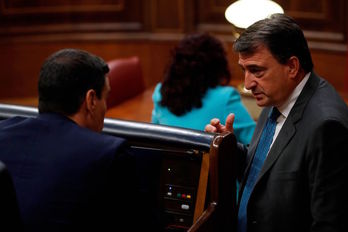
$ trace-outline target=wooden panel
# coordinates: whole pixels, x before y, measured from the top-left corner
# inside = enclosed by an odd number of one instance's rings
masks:
[[[347,2],[344,0],[309,0],[305,1],[301,0],[294,0],[290,1],[286,0],[276,0],[284,9],[287,14],[295,18],[296,20],[301,26],[306,33],[305,33],[308,40],[314,40],[334,42],[339,43],[343,43],[346,41],[347,29]]]
[[[164,72],[169,60],[170,51],[175,45],[177,41],[127,40],[121,41],[109,41],[105,42],[97,41],[74,41],[76,42],[61,41],[30,43],[21,42],[16,44],[16,46],[11,46],[11,42],[5,43],[0,43],[0,60],[1,64],[0,69],[1,74],[0,79],[1,84],[0,89],[0,98],[15,97],[36,96],[37,89],[37,78],[40,67],[46,57],[52,53],[62,48],[69,47],[84,49],[101,56],[106,61],[111,59],[138,55],[142,65],[146,87],[149,87],[162,80]],[[316,72],[331,82],[338,90],[343,91],[345,75],[347,69],[346,62],[346,53],[327,52],[316,50],[312,50],[312,54]],[[242,82],[244,75],[237,64],[238,57],[232,50],[232,43],[227,44],[228,53],[233,79]]]
[[[110,0],[66,1],[68,0],[60,1],[56,0],[46,1],[4,0],[0,0],[0,34],[6,35],[23,34],[30,34],[37,33],[41,34],[57,32],[61,32],[66,33],[70,32],[93,31],[138,31],[142,29],[144,24],[143,3],[141,0]]]
[[[342,55],[335,53],[329,53],[324,51],[316,50],[312,50],[312,57],[314,64],[314,68],[315,72],[327,80],[339,91],[345,91],[344,87],[345,79],[345,75],[347,68],[346,63],[345,56],[343,53]]]
[[[1,11],[3,15],[10,15],[33,14],[39,14],[48,13],[50,14],[55,13],[78,12],[115,12],[120,11],[124,9],[124,0],[105,0],[101,1],[91,0],[81,0],[71,1],[63,0],[37,1],[15,0],[5,0],[1,2]]]
[[[222,23],[227,24],[227,22],[224,16],[224,13],[226,9],[233,1],[227,0],[197,0],[197,21],[200,23],[217,23],[215,24]]]
[[[333,1],[329,0],[310,0],[306,1],[300,0],[274,0],[277,2],[284,8],[285,13],[293,17],[299,24],[305,32],[306,38],[311,41],[310,46],[315,49],[329,50],[343,52],[347,50],[346,42],[348,22],[347,21],[348,10],[347,1],[343,0],[337,0]],[[196,19],[197,25],[197,29],[201,31],[213,31],[217,33],[230,34],[233,28],[227,21],[224,16],[225,9],[234,1],[226,0],[196,0],[197,9],[197,15]]]
[[[180,31],[180,28],[183,28],[183,24],[184,22],[183,17],[182,6],[183,2],[179,0],[172,1],[160,0],[156,0],[154,1],[153,2],[153,19],[152,17],[154,30],[157,31]]]
[[[148,55],[147,59],[149,60],[149,73],[152,77],[151,79],[151,83],[155,83],[160,82],[163,78],[164,73],[169,61],[170,57],[170,52],[172,48],[176,45],[177,41],[163,41],[159,42],[157,41],[152,44],[149,48]],[[157,52],[152,52],[155,51]]]
[[[169,1],[165,0],[152,0],[151,3],[152,7],[151,12],[152,18],[151,16],[152,22],[152,31],[157,32],[186,32],[191,26],[193,18],[191,17],[191,13],[193,9],[193,0],[173,0]]]
[[[101,57],[107,61],[116,58],[128,57],[135,55],[139,56],[143,71],[146,86],[148,87],[153,85],[162,79],[164,68],[167,63],[171,48],[174,46],[175,42],[159,42],[147,40],[124,40],[116,42],[110,41],[105,42],[97,41],[51,41],[37,43],[37,42],[28,43],[24,42],[16,43],[14,47],[10,42],[4,43],[0,43],[0,60],[1,64],[0,69],[0,80],[1,84],[0,89],[0,98],[37,96],[37,80],[39,71],[42,63],[49,55],[58,50],[66,47],[77,48],[87,50]]]
[[[168,62],[171,48],[187,33],[195,31],[207,31],[220,36],[223,40],[228,41],[228,54],[232,70],[233,78],[243,81],[242,74],[237,64],[238,57],[233,52],[231,48],[233,39],[232,32],[232,25],[228,23],[224,17],[224,12],[227,6],[234,1],[228,0],[175,0],[171,1],[161,0],[55,0],[48,1],[41,0],[0,0],[0,71],[1,75],[0,98],[36,96],[36,84],[38,72],[43,61],[48,55],[64,47],[74,47],[88,50],[102,57],[107,60],[135,55],[140,57],[143,69],[146,87],[149,87],[162,80],[164,70]],[[344,0],[310,0],[306,1],[298,0],[276,0],[284,6],[285,11],[296,19],[304,30],[312,52],[316,72],[328,80],[339,90],[343,89],[344,83],[344,76],[347,71],[347,52],[348,3]]]

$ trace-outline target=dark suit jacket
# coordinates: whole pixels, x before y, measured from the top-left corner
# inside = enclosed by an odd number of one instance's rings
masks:
[[[247,207],[248,231],[266,232],[331,231],[348,231],[347,223],[348,201],[348,193],[347,189],[348,179],[348,107],[329,83],[312,73],[309,79],[291,111],[282,128],[267,157],[251,195]],[[250,165],[270,108],[265,108],[260,116],[249,149],[241,149],[242,156],[247,157],[244,163],[247,164],[246,173],[249,171]],[[245,178],[241,185],[244,189]]]
[[[134,193],[134,173],[132,157],[124,148],[124,139],[100,134],[79,126],[68,118],[57,114],[41,114],[36,118],[26,118],[17,117],[6,120],[0,122],[0,158],[6,165],[13,179],[18,199],[19,206],[25,229],[35,231],[80,231],[96,228],[100,232],[109,227],[112,230],[125,231],[120,229],[131,225],[129,217],[133,210],[132,199]],[[126,230],[130,231],[131,226]]]

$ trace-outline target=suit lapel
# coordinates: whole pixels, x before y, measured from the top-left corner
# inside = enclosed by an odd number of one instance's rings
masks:
[[[260,172],[259,177],[258,179],[263,178],[262,177],[271,167],[280,155],[283,149],[284,149],[296,132],[295,126],[292,121],[288,120],[286,120],[276,140],[272,146],[270,151],[266,159]]]

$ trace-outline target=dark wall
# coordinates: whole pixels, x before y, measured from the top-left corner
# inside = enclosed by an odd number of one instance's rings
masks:
[[[62,0],[52,0],[48,1],[36,0],[29,1],[23,0],[0,0],[0,98],[36,96],[36,83],[38,72],[43,61],[48,55],[61,48],[70,47],[85,49],[94,53],[107,60],[135,55],[140,57],[142,64],[146,86],[150,86],[161,80],[171,49],[184,34],[196,31],[207,31],[215,34],[225,41],[229,54],[232,71],[234,78],[242,81],[242,74],[236,63],[237,57],[231,50],[231,46],[234,39],[232,35],[233,26],[224,19],[224,12],[227,6],[234,1],[224,0],[79,0],[74,1]],[[344,0],[278,0],[288,14],[294,17],[300,24],[303,29],[311,47],[316,72],[328,80],[340,91],[344,90],[347,59],[347,49],[348,3]]]

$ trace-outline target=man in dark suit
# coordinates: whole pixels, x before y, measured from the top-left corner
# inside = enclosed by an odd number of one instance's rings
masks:
[[[6,165],[13,179],[23,224],[25,231],[78,231],[91,230],[104,231],[108,228],[114,231],[132,231],[134,225],[131,221],[134,211],[133,205],[135,191],[133,158],[126,148],[124,139],[110,136],[99,133],[103,127],[107,96],[110,89],[107,74],[109,70],[107,64],[100,58],[85,51],[74,49],[63,49],[50,56],[43,65],[40,72],[38,85],[39,95],[39,115],[35,118],[14,117],[0,122],[0,158]]]
[[[330,84],[313,72],[313,65],[309,49],[303,33],[294,20],[284,14],[275,14],[250,26],[236,41],[233,49],[239,53],[239,64],[244,71],[245,79],[245,87],[251,91],[258,105],[264,107],[257,124],[250,146],[246,147],[239,144],[239,156],[240,175],[242,179],[238,203],[238,231],[276,232],[313,231],[348,231],[348,193],[347,189],[348,177],[348,107]],[[225,125],[221,125],[218,119],[212,119],[210,124],[206,126],[206,131],[212,132],[233,131],[234,114],[229,114]],[[268,118],[271,111],[280,112],[273,120]],[[270,141],[266,149],[265,141]],[[265,128],[269,132],[263,132]]]

